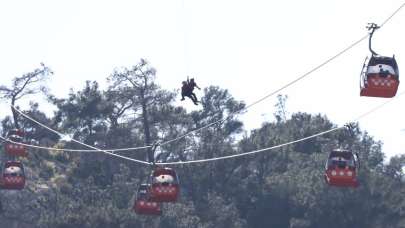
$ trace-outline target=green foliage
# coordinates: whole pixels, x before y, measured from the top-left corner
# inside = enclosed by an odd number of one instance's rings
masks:
[[[385,165],[381,148],[382,142],[376,141],[366,132],[362,132],[355,123],[351,131],[341,130],[292,145],[249,156],[206,163],[175,166],[181,180],[181,199],[176,203],[163,203],[163,216],[151,217],[135,214],[132,210],[137,187],[146,180],[150,172],[150,168],[98,153],[75,153],[30,149],[29,159],[24,160],[28,177],[27,188],[17,193],[3,191],[0,195],[0,227],[37,227],[74,228],[141,227],[156,228],[187,227],[210,228],[246,227],[253,228],[294,228],[389,227],[396,228],[405,227],[405,193],[404,176],[405,155],[394,157]],[[160,88],[155,81],[155,71],[146,61],[142,60],[135,66],[114,71],[108,78],[109,87],[105,91],[100,89],[97,82],[87,82],[81,90],[71,92],[67,98],[56,98],[50,95],[49,99],[57,108],[54,117],[49,117],[39,110],[38,104],[34,103],[24,112],[47,125],[60,130],[82,141],[103,148],[116,148],[140,146],[150,142],[170,140],[198,128],[217,121],[213,125],[175,142],[158,148],[160,161],[171,161],[201,159],[229,155],[269,147],[305,137],[333,128],[334,124],[321,114],[293,113],[289,115],[286,109],[286,96],[279,96],[274,115],[277,119],[249,132],[243,131],[243,123],[235,114],[245,107],[245,103],[235,100],[227,90],[212,86],[204,89],[204,95],[201,99],[203,109],[189,113],[184,108],[175,106],[175,94]],[[360,177],[360,188],[354,189],[329,187],[324,183],[323,170],[329,152],[336,148],[347,148],[359,153],[361,162]],[[56,148],[84,148],[71,142],[62,141],[59,137],[24,119],[19,117],[32,142]],[[119,152],[123,155],[144,160],[147,150]],[[10,116],[2,120],[3,135],[13,126]]]

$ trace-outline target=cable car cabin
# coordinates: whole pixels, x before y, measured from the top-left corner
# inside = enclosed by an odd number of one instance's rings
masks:
[[[11,135],[15,135],[20,137],[23,138],[24,138],[25,134],[23,130],[19,129],[12,129],[8,132],[7,136],[10,137]]]
[[[137,214],[152,215],[161,215],[162,213],[161,206],[160,208],[160,203],[151,201],[150,198],[150,185],[146,184],[143,184],[139,187],[133,209]]]
[[[24,188],[25,184],[25,177],[24,168],[22,163],[18,161],[9,161],[5,163],[2,176],[1,179],[1,184],[3,189],[16,190],[20,190]]]
[[[357,175],[356,171],[358,166],[358,162],[352,152],[345,150],[333,150],[330,154],[326,164],[324,177],[327,183],[332,186],[345,187],[357,187],[358,185]]]
[[[176,173],[173,169],[165,167],[166,168],[158,167],[153,172],[151,176],[152,182],[150,195],[152,201],[159,202],[176,202],[179,195],[180,190],[178,178]]]
[[[361,89],[360,95],[362,96],[377,97],[390,98],[396,95],[399,84],[399,72],[397,63],[394,57],[386,57],[382,56],[372,55],[366,67],[362,70]]]
[[[9,131],[7,136],[8,140],[11,140],[5,142],[5,149],[6,153],[12,156],[22,156],[26,157],[27,155],[27,150],[26,146],[14,143],[12,143],[15,142],[17,142],[22,143],[24,138],[24,132],[18,129],[14,129]],[[12,142],[10,142],[10,141],[14,141]]]

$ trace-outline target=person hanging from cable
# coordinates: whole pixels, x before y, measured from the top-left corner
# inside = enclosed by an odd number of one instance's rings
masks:
[[[191,97],[191,92],[190,87],[189,87],[187,82],[185,81],[182,82],[181,94],[182,98],[181,101],[184,101],[185,99],[185,97],[189,97],[193,102],[194,104],[198,105],[197,100],[196,102],[192,96]]]
[[[182,84],[181,93],[182,97],[181,101],[185,100],[185,96],[190,98],[196,106],[197,104],[198,106],[198,100],[195,94],[194,92],[193,94],[194,87],[201,89],[201,88],[197,86],[196,81],[195,83],[194,78],[190,79],[187,76],[187,81],[183,81]]]

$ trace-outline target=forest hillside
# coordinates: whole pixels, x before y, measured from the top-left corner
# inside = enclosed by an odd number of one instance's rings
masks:
[[[274,113],[274,121],[263,123],[261,127],[248,132],[238,115],[246,106],[245,102],[236,100],[226,89],[212,86],[203,89],[199,111],[188,112],[184,107],[174,105],[179,98],[177,93],[163,89],[155,80],[156,70],[143,59],[134,66],[115,70],[107,77],[108,87],[102,90],[97,81],[88,81],[80,88],[72,89],[67,97],[59,98],[51,94],[45,85],[52,72],[46,66],[14,79],[12,88],[0,87],[2,100],[18,108],[21,97],[31,100],[30,107],[19,111],[45,125],[70,137],[65,137],[51,132],[12,109],[2,111],[11,113],[1,121],[1,136],[6,137],[8,131],[14,128],[25,129],[27,144],[55,148],[49,150],[29,148],[27,158],[17,158],[24,163],[27,182],[25,188],[20,191],[0,190],[0,228],[106,228],[110,227],[131,228],[135,227],[146,228],[308,228],[405,228],[405,155],[395,156],[385,163],[381,143],[354,123],[350,129],[344,127],[326,134],[293,144],[255,154],[210,162],[173,165],[180,179],[180,197],[177,203],[163,203],[161,216],[137,215],[132,209],[138,187],[147,180],[152,170],[151,166],[137,163],[97,151],[87,152],[64,151],[60,149],[90,149],[69,139],[74,139],[101,149],[140,147],[174,139],[179,140],[156,147],[154,159],[158,162],[173,162],[206,159],[243,153],[282,144],[329,130],[338,126],[322,114],[315,115],[302,112],[287,114],[288,100],[285,96],[279,96],[278,103],[268,108],[268,113]],[[358,172],[359,188],[343,188],[327,186],[324,179],[325,164],[330,152],[337,148],[347,149],[359,154],[360,166]],[[112,152],[136,160],[149,161],[151,150],[149,146],[143,149]],[[56,110],[51,116],[40,110],[45,106],[35,101],[42,95]],[[2,164],[10,158],[1,147],[0,156]],[[202,130],[193,131],[210,124]]]

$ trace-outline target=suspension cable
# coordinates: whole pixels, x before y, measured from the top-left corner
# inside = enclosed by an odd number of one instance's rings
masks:
[[[57,151],[75,152],[100,152],[96,150],[92,150],[68,149],[59,148],[47,147],[30,144],[19,142],[14,141],[1,136],[0,135],[0,139],[4,141],[5,142],[9,142],[14,144],[23,146],[31,148],[47,150],[52,151],[50,150]]]
[[[254,102],[242,109],[229,114],[226,118],[221,119],[208,124],[202,127],[189,131],[189,132],[170,140],[160,143],[161,146],[177,141],[195,132],[202,130],[218,123],[223,122],[229,119],[234,115],[238,114],[243,111],[282,91],[283,90],[301,80],[318,70],[357,45],[367,38],[371,34],[367,34],[367,35],[363,37],[357,41],[353,43],[346,48],[339,52],[335,55],[313,68],[309,71],[296,79],[286,84],[280,88],[276,90]],[[110,149],[106,149],[105,151],[115,152],[116,151],[124,151],[144,149],[152,147],[152,145],[146,145],[146,146],[126,148]],[[403,3],[379,26],[381,28],[395,16],[405,5],[405,3]],[[84,152],[99,151],[94,149],[90,150],[63,149],[58,149],[54,148],[53,150],[59,150],[77,152]],[[45,149],[50,149],[45,147],[38,147],[36,148]]]
[[[0,139],[4,141],[10,142],[17,145],[25,146],[31,148],[47,150],[52,151],[56,151],[75,152],[92,153],[96,152],[96,153],[100,152],[100,151],[92,149],[76,149],[62,148],[48,147],[31,144],[24,143],[20,142],[13,141],[4,137],[0,136]],[[114,150],[106,149],[102,149],[113,153],[119,151],[128,151],[132,148],[123,148],[121,149],[112,149]],[[138,148],[134,148],[137,149],[141,149],[139,146]],[[144,148],[149,148],[147,147],[141,147]]]
[[[401,4],[400,7],[397,8],[387,19],[380,24],[380,28],[382,27],[396,15],[405,5],[405,2]]]
[[[345,127],[346,126],[342,126],[342,127],[333,128],[329,130],[319,133],[306,137],[293,141],[292,141],[274,146],[265,148],[243,153],[224,156],[205,159],[195,160],[185,161],[171,162],[167,162],[157,163],[155,164],[162,165],[179,165],[183,164],[200,163],[213,161],[222,160],[239,157],[245,156],[258,153],[263,152],[293,144],[317,137],[331,132],[339,130]]]
[[[338,53],[320,64],[301,76],[283,86],[279,89],[271,93],[256,101],[242,109],[229,114],[226,118],[221,119],[189,132],[183,135],[167,141],[161,143],[162,146],[188,136],[188,135],[206,128],[220,122],[225,121],[237,114],[257,104],[279,92],[290,86],[303,79],[335,59],[341,55],[348,51],[361,42],[369,36],[369,34],[363,37]],[[143,161],[134,159],[116,154],[112,153],[114,151],[134,150],[138,149],[142,149],[152,147],[149,145],[141,147],[127,148],[115,149],[103,150],[71,138],[71,142],[72,141],[92,149],[93,150],[83,150],[63,149],[35,146],[36,148],[45,149],[59,150],[70,151],[86,152],[95,151],[102,152],[113,156],[118,157],[140,163],[150,165],[150,163]],[[11,107],[18,112],[23,116],[28,119],[49,130],[60,136],[67,136],[39,122],[25,114],[13,106]],[[383,22],[380,27],[382,27],[396,14],[405,6],[404,2],[400,7]],[[272,148],[266,148],[259,150],[250,152],[242,153],[247,155],[250,154],[269,150]],[[313,136],[314,137],[324,134],[340,129],[341,128],[335,128],[328,131],[319,133]],[[162,164],[182,164],[194,162],[192,161],[185,162],[161,163]],[[357,118],[359,119],[363,116],[367,115],[371,113],[380,108],[380,106]],[[305,139],[293,141],[294,142],[299,142],[310,138],[307,137]],[[220,160],[220,158],[211,158],[210,160]],[[381,105],[381,107],[390,102],[391,100]],[[34,147],[33,145],[25,144],[23,145]],[[284,145],[289,145],[292,143],[285,143]],[[238,154],[239,157],[243,154]],[[1,137],[3,140],[5,139]]]
[[[120,155],[104,150],[98,148],[87,144],[77,140],[69,137],[71,141],[75,142],[84,146],[100,152],[108,154],[112,156],[124,159],[138,163],[142,164],[151,165],[153,165],[151,163],[144,161],[135,159]],[[68,136],[51,128],[32,118],[13,106],[10,106],[15,110],[19,113],[19,114],[33,122],[46,129],[60,136],[60,137],[64,137]]]
[[[161,165],[177,165],[197,163],[202,163],[206,162],[222,160],[239,157],[245,156],[249,155],[268,151],[297,143],[326,134],[345,128],[346,124],[344,126],[338,127],[333,128],[316,134],[299,139],[281,144],[274,146],[243,153],[212,158],[195,160],[186,161],[168,162],[158,162],[154,164]],[[376,111],[391,102],[398,99],[398,97],[402,96],[405,92],[403,91],[395,97],[377,106],[355,118],[351,121],[347,122],[347,124],[355,122]],[[73,141],[101,152],[114,156],[142,164],[152,165],[153,164],[145,161],[138,160],[108,152],[86,144],[76,140],[72,139]],[[59,135],[64,135],[57,131],[50,128],[26,115],[17,109],[19,113],[28,119],[49,130]],[[48,149],[54,149],[53,147]],[[10,140],[5,139],[9,142]],[[1,137],[3,140],[5,138]]]
[[[243,153],[224,156],[205,159],[194,160],[186,161],[171,162],[157,163],[155,164],[166,165],[178,165],[196,163],[200,163],[227,159],[232,158],[240,157],[267,151],[293,144],[300,142],[320,136],[326,134],[330,133],[334,131],[340,130],[346,127],[346,125],[357,121],[374,112],[393,101],[404,94],[405,94],[405,91],[404,91],[400,93],[400,94],[393,98],[381,104],[362,114],[352,120],[348,122],[343,126],[334,128],[306,137],[296,140],[281,144],[274,146]]]
[[[213,122],[208,124],[204,126],[193,130],[183,135],[179,136],[175,138],[161,143],[162,146],[173,142],[181,139],[195,132],[200,131],[211,126],[221,122],[227,121],[228,120],[235,115],[236,115],[269,98],[294,84],[308,76],[314,72],[318,70],[332,61],[338,57],[351,49],[360,43],[368,37],[368,34],[367,34],[341,51],[337,54],[331,57],[325,61],[310,70],[294,80],[286,84],[280,88],[268,94],[256,101],[237,111],[235,111],[231,113],[226,117]]]
[[[280,92],[308,76],[318,70],[332,61],[345,53],[351,49],[356,46],[370,36],[368,32],[367,34],[351,44],[335,55],[329,58],[323,62],[297,78],[294,80],[286,84],[280,88],[274,91],[254,102],[244,108],[229,114],[226,118],[223,118],[218,120],[199,128],[193,130],[183,135],[177,137],[171,140],[166,141],[161,143],[162,146],[173,142],[181,139],[195,132],[202,130],[218,123],[226,121],[233,116],[238,114],[243,111],[248,109],[253,106]],[[405,3],[403,3],[379,26],[381,28],[397,14],[405,5]]]

